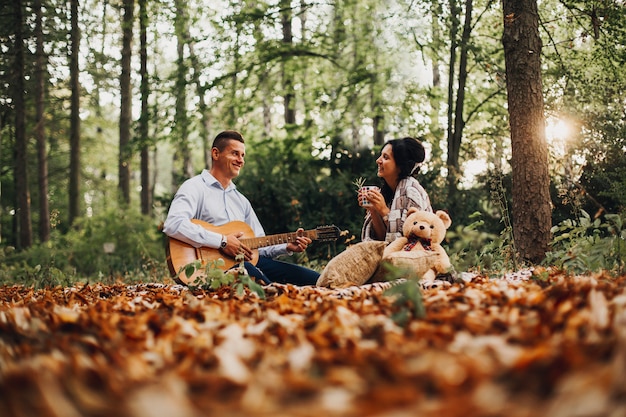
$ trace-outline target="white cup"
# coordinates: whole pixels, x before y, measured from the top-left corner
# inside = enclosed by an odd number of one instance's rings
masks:
[[[370,206],[372,205],[368,199],[367,198],[367,194],[369,190],[375,190],[380,191],[379,187],[375,186],[364,186],[360,188],[359,193],[359,199],[360,205],[366,207],[366,206]]]

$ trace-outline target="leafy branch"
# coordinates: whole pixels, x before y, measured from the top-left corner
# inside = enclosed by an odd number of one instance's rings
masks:
[[[355,185],[356,189],[357,192],[364,186],[367,180],[367,179],[363,177],[359,177],[352,182],[353,185]]]
[[[248,273],[245,267],[243,254],[238,254],[235,258],[239,265],[226,271],[222,269],[225,264],[224,260],[220,258],[211,261],[203,265],[201,261],[197,260],[182,267],[178,274],[179,275],[184,272],[186,276],[190,277],[200,271],[192,282],[188,284],[189,288],[194,289],[217,290],[223,287],[231,287],[237,295],[243,295],[246,288],[255,293],[262,299],[265,299],[265,293],[263,287],[254,280]]]

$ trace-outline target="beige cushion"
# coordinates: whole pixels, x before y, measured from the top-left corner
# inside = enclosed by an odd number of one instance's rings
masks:
[[[411,251],[407,252],[395,252],[392,257],[385,257],[381,262],[381,267],[374,278],[382,281],[381,277],[388,279],[390,272],[384,265],[389,264],[396,270],[396,274],[401,273],[412,275],[419,278],[430,278],[430,275],[435,274],[435,267],[440,258],[440,253],[433,251]]]
[[[333,288],[344,288],[355,285],[362,285],[371,277],[379,266],[386,243],[382,241],[365,241],[352,245],[329,261],[317,281],[318,286]]]

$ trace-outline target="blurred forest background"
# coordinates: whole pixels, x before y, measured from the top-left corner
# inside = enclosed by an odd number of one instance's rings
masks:
[[[103,279],[130,275],[142,280],[167,275],[163,236],[158,230],[179,183],[206,168],[212,138],[223,129],[239,129],[247,140],[247,162],[236,184],[252,202],[268,234],[333,223],[349,234],[334,244],[314,244],[300,261],[319,268],[332,256],[359,237],[364,211],[358,207],[353,181],[363,176],[371,186],[377,184],[375,158],[385,140],[406,136],[421,137],[428,151],[419,179],[429,193],[435,209],[447,209],[453,220],[446,245],[457,268],[503,269],[516,267],[511,220],[511,149],[503,36],[505,16],[499,0],[275,0],[271,1],[193,0],[2,0],[0,14],[0,282],[30,279],[54,283],[76,276]],[[538,28],[542,43],[541,66],[554,240],[545,262],[586,269],[602,268],[623,270],[623,221],[626,198],[626,16],[624,0],[546,0],[538,3]]]

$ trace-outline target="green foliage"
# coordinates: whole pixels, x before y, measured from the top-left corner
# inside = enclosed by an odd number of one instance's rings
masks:
[[[496,272],[500,273],[507,270],[517,270],[518,266],[508,197],[509,193],[505,184],[511,179],[498,172],[489,172],[485,178],[490,191],[490,198],[481,208],[468,216],[469,225],[461,224],[448,231],[446,237],[451,243],[448,253],[451,261],[456,270],[464,271],[471,270],[479,270],[485,272]],[[494,218],[498,220],[500,224],[497,228],[493,223]],[[489,218],[489,223],[484,218]]]
[[[120,212],[116,210],[111,210],[102,215],[91,218],[84,218],[77,222],[75,229],[65,236],[68,245],[72,250],[72,264],[80,273],[91,275],[97,272],[106,272],[108,268],[113,271],[128,271],[160,268],[162,266],[154,263],[154,259],[164,259],[163,236],[159,233],[156,225],[151,219],[129,211]],[[113,250],[107,254],[107,244],[113,244]]]
[[[352,183],[355,187],[355,190],[358,191],[366,184],[367,180],[367,179],[363,177],[359,177],[352,182]]]
[[[358,206],[352,183],[358,177],[374,178],[376,150],[358,151],[373,144],[373,130],[386,132],[386,136],[425,135],[430,146],[428,169],[419,180],[429,192],[433,207],[450,210],[455,229],[449,232],[450,256],[458,269],[498,270],[516,268],[506,194],[490,195],[490,174],[479,178],[475,187],[448,194],[443,173],[446,144],[446,96],[441,86],[426,84],[412,76],[421,72],[420,58],[427,69],[449,43],[450,10],[414,2],[406,8],[384,2],[310,3],[294,5],[292,17],[310,15],[321,21],[290,43],[282,42],[280,5],[261,2],[228,2],[219,12],[194,0],[185,6],[190,11],[189,30],[196,34],[184,46],[198,55],[183,63],[201,82],[174,83],[183,74],[157,43],[148,50],[157,64],[150,80],[150,112],[141,116],[150,118],[155,157],[154,190],[170,189],[172,171],[182,175],[182,160],[172,162],[171,147],[178,148],[182,137],[179,128],[185,126],[194,158],[204,164],[201,145],[206,136],[204,127],[242,129],[250,142],[246,167],[236,183],[252,202],[268,234],[333,223],[347,232],[347,240],[359,239],[364,210]],[[562,164],[579,163],[584,166],[581,178],[566,178],[573,192],[587,196],[580,206],[588,212],[621,213],[626,205],[624,90],[626,83],[625,16],[621,3],[572,1],[548,2],[539,10],[543,40],[544,92],[547,113],[580,126],[578,137],[567,138],[568,153]],[[127,213],[110,211],[97,218],[87,218],[72,226],[66,222],[69,121],[66,66],[67,28],[61,16],[66,8],[46,7],[46,49],[49,53],[45,107],[50,211],[54,230],[52,240],[18,254],[5,251],[0,255],[2,279],[55,281],[57,269],[73,279],[84,276],[106,279],[129,274],[128,278],[150,276],[164,272],[161,240],[152,221]],[[116,51],[101,46],[111,34],[121,32],[118,10],[96,1],[81,9],[81,29],[90,41],[86,54],[92,57],[81,72],[94,82],[93,88],[83,90],[81,134],[82,193],[90,198],[89,208],[98,213],[115,205],[118,113],[116,104],[102,98],[117,94]],[[472,34],[471,73],[466,88],[464,125],[460,164],[477,158],[494,167],[509,156],[500,27],[501,9],[492,1],[476,19]],[[0,230],[3,245],[17,245],[19,238],[15,220],[14,131],[11,101],[7,95],[0,105],[3,123],[0,129]],[[326,261],[345,248],[345,241],[334,244],[313,244],[298,260],[321,269]],[[164,30],[160,42],[172,42],[177,31],[175,14],[155,3],[148,20]],[[39,213],[36,147],[29,146],[28,168],[35,236]],[[14,63],[9,41],[6,53],[0,56],[0,77],[7,86]],[[572,215],[565,201],[555,201],[554,225]],[[284,112],[279,109],[289,94],[297,124],[284,124]],[[28,76],[26,80],[26,108],[33,110],[36,77]],[[413,17],[438,18],[432,32],[419,30],[421,23]],[[33,39],[32,9],[28,9],[24,28],[26,39]],[[25,129],[32,136],[36,112],[29,111]],[[171,198],[156,194],[155,206],[165,207]],[[103,244],[115,242],[115,251],[104,255]],[[11,40],[13,24],[6,24],[4,38]],[[26,74],[33,74],[32,59],[25,59]],[[189,96],[179,115],[175,102]],[[138,167],[136,155],[129,162],[134,169]],[[481,212],[481,220],[474,220],[473,212]],[[3,13],[9,23],[12,13]],[[510,190],[509,176],[504,186]]]
[[[547,255],[544,264],[564,269],[573,273],[585,273],[603,270],[617,274],[624,274],[624,264],[626,257],[626,231],[623,226],[624,222],[622,216],[614,214],[605,215],[603,219],[599,218],[593,219],[587,212],[583,211],[577,220],[566,220],[552,228],[553,237],[552,249]]]
[[[504,232],[499,235],[487,232],[481,230],[485,223],[480,212],[476,212],[470,218],[475,220],[467,226],[461,225],[447,232],[447,239],[451,240],[451,245],[446,249],[455,270],[460,271],[478,270],[486,272],[500,272],[512,268],[512,255],[510,241],[510,235]]]
[[[588,212],[596,211],[600,209],[609,213],[614,213],[626,210],[626,154],[624,150],[626,146],[626,122],[620,121],[622,125],[617,133],[618,137],[606,138],[600,147],[595,148],[595,157],[589,159],[584,167],[580,180],[580,186],[590,197],[584,206]]]
[[[73,276],[57,268],[52,264],[44,265],[38,264],[32,267],[24,262],[19,264],[9,265],[3,264],[0,268],[0,285],[11,285],[17,283],[27,286],[31,286],[37,289],[48,287],[63,286],[71,285],[73,281]]]
[[[220,258],[207,263],[203,266],[199,260],[182,267],[179,273],[184,272],[186,276],[190,277],[199,272],[195,279],[188,285],[190,289],[194,289],[217,290],[223,287],[231,287],[237,295],[243,295],[246,288],[258,295],[261,299],[265,299],[265,293],[263,287],[250,277],[244,266],[244,262],[243,255],[237,255],[236,260],[241,264],[236,268],[232,268],[227,271],[223,271],[224,261]]]
[[[185,276],[192,277],[197,272],[201,272],[193,281],[188,284],[191,288],[206,286],[211,289],[216,289],[220,287],[224,284],[223,280],[225,279],[223,269],[219,269],[225,265],[224,259],[219,258],[209,262],[203,267],[201,260],[197,260],[182,267],[177,275],[179,277],[184,272]]]
[[[19,282],[24,284],[37,282],[56,283],[62,284],[61,273],[65,276],[65,281],[70,281],[88,278],[102,280],[106,278],[114,279],[126,276],[135,279],[161,280],[165,271],[163,237],[151,219],[128,211],[122,212],[111,210],[102,215],[80,219],[72,230],[63,236],[56,235],[48,242],[34,246],[24,252],[13,252],[5,250],[0,256],[2,263],[0,270],[0,282]]]
[[[419,279],[413,272],[393,267],[389,265],[384,265],[388,270],[387,280],[394,281],[400,278],[405,278],[405,281],[392,285],[389,289],[384,292],[386,296],[394,297],[394,303],[395,310],[391,317],[394,322],[401,326],[405,326],[412,318],[423,318],[425,315],[425,310]]]
[[[280,141],[266,141],[248,146],[246,166],[241,175],[236,181],[238,187],[251,202],[267,234],[282,233],[295,230],[299,227],[310,229],[324,225],[335,225],[348,233],[347,238],[352,239],[359,236],[365,211],[359,206],[353,182],[354,178],[370,175],[376,169],[375,158],[375,151],[355,152],[336,146],[329,154],[335,155],[329,159],[312,157],[311,139],[293,138]],[[345,248],[345,242],[340,240],[331,244],[320,243],[311,245],[307,251],[308,261],[316,263],[327,260]]]

